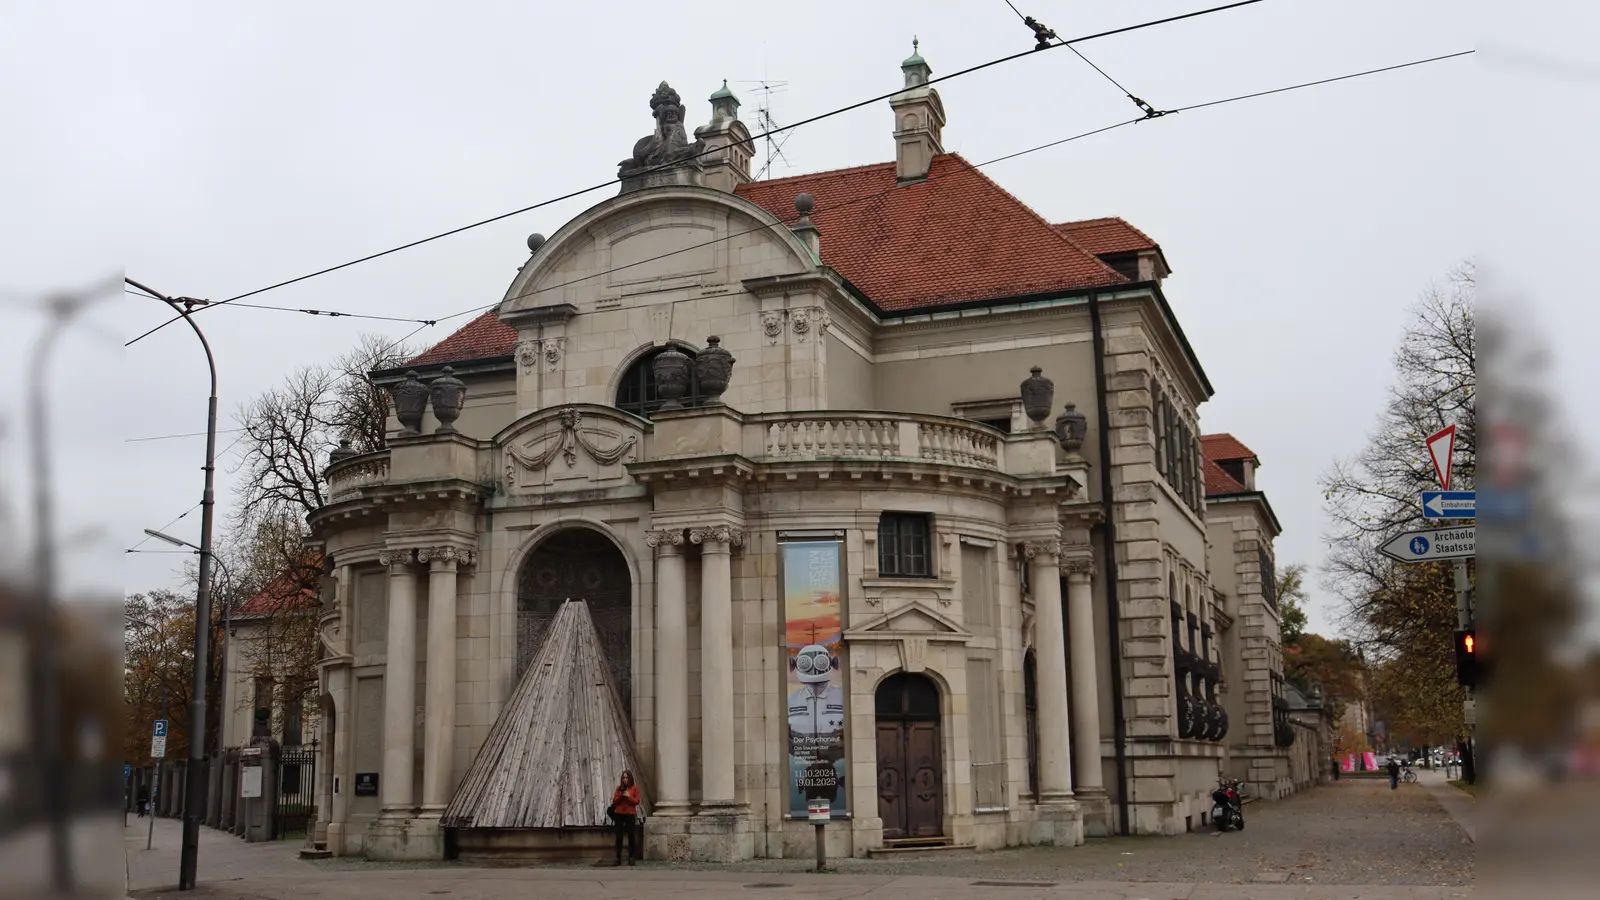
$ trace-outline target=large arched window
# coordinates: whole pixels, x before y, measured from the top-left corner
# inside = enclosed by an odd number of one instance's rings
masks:
[[[664,400],[658,396],[652,360],[670,347],[692,358],[696,355],[694,350],[688,346],[673,344],[652,350],[634,361],[624,375],[618,387],[616,402],[616,408],[646,418],[662,406]],[[683,407],[697,406],[702,402],[697,377],[691,364],[689,393],[679,401]]]

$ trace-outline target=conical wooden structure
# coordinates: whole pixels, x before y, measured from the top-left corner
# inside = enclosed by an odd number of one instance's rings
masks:
[[[602,653],[600,640],[585,601],[568,600],[561,606],[541,647],[497,720],[443,817],[445,827],[541,829],[608,826],[607,811],[621,770],[631,770],[637,779],[641,772],[629,719]]]

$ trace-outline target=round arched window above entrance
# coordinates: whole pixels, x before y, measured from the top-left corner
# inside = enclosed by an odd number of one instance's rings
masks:
[[[517,581],[517,673],[520,678],[543,644],[564,600],[585,600],[624,707],[631,711],[632,639],[631,603],[632,587],[627,562],[615,545],[600,533],[586,528],[576,527],[556,532],[539,543],[522,564]]]
[[[670,348],[693,358],[697,352],[686,345],[670,344],[647,352],[630,365],[619,384],[615,404],[618,409],[646,418],[661,407],[664,401],[658,396],[653,364],[655,357]],[[684,407],[698,406],[702,400],[695,369],[690,365],[690,380],[689,393],[679,401]]]

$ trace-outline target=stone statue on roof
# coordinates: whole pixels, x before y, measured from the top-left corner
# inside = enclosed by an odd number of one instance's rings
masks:
[[[641,174],[648,170],[666,167],[690,161],[704,150],[703,141],[690,142],[684,125],[685,109],[678,93],[663,80],[649,102],[657,124],[653,134],[642,138],[635,144],[632,157],[619,163],[619,179]]]

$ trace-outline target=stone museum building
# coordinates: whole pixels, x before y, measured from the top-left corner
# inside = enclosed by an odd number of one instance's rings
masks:
[[[1282,672],[1271,547],[1279,526],[1254,482],[1255,456],[1202,436],[1197,410],[1214,392],[1163,286],[1170,267],[1159,244],[1118,217],[1051,223],[943,144],[947,114],[920,54],[901,63],[904,90],[887,103],[882,163],[786,178],[752,181],[750,134],[726,85],[710,96],[710,122],[693,128],[679,95],[664,82],[648,100],[656,125],[619,166],[620,189],[529,247],[500,304],[399,369],[373,375],[395,399],[386,449],[336,453],[327,471],[331,501],[309,518],[324,563],[320,839],[335,853],[390,859],[600,852],[615,766],[637,765],[647,858],[714,861],[813,854],[812,816],[825,816],[828,853],[842,857],[909,848],[1075,845],[1098,833],[1174,834],[1206,827],[1216,778],[1231,774],[1269,798],[1291,789],[1287,750],[1276,737]]]

